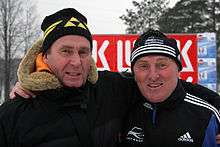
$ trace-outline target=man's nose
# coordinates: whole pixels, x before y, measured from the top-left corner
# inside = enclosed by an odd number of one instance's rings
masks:
[[[149,71],[148,78],[149,76],[149,79],[154,81],[158,79],[159,77],[159,73],[157,68],[152,66]]]
[[[79,66],[81,63],[81,59],[79,55],[80,54],[75,54],[71,56],[70,59],[70,64],[75,66]]]

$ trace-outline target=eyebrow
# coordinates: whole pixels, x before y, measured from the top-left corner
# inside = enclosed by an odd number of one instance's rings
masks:
[[[74,49],[74,47],[73,46],[63,45],[62,44],[61,49],[66,49],[64,48],[69,49]],[[80,49],[86,49],[90,50],[91,49],[87,46],[81,46]]]
[[[171,60],[171,58],[167,57],[160,57],[156,59],[156,61],[167,60]],[[136,62],[146,62],[146,60],[142,59],[140,59]]]
[[[171,60],[170,58],[166,57],[160,57],[162,58],[158,58],[157,61],[166,60],[168,61]]]
[[[67,45],[62,45],[61,48],[61,49],[65,48],[68,49],[72,49],[75,48]]]

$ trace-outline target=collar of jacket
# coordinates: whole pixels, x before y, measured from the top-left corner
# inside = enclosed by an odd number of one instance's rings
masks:
[[[62,87],[62,85],[56,77],[52,74],[48,72],[44,71],[34,71],[36,70],[35,65],[36,58],[39,53],[41,53],[42,49],[42,43],[43,43],[42,39],[40,39],[34,43],[32,47],[28,50],[26,54],[20,63],[18,69],[17,73],[18,77],[18,80],[23,88],[28,89],[32,91],[41,91],[60,88]],[[97,82],[98,78],[98,74],[96,66],[94,61],[91,57],[91,66],[89,74],[87,80],[93,84],[94,84]]]
[[[91,97],[91,89],[95,86],[89,82],[87,82],[83,87],[77,88],[73,88],[63,87],[55,89],[46,90],[39,92],[36,98],[41,99],[45,102],[49,102],[49,103],[53,104],[53,108],[55,105],[58,109],[63,110],[83,109],[86,110],[89,102],[89,100]]]
[[[186,93],[182,85],[180,80],[178,80],[177,86],[173,92],[165,101],[158,103],[152,103],[147,100],[146,99],[146,98],[142,96],[141,106],[142,105],[145,103],[146,103],[153,108],[155,107],[158,109],[156,110],[167,109],[173,109],[173,111],[176,106],[177,108],[179,104],[183,102],[186,95]],[[140,96],[140,91],[139,94]]]

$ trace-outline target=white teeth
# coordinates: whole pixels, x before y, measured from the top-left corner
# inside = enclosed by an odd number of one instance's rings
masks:
[[[73,73],[67,72],[68,75],[73,76],[77,76],[81,74],[79,73]]]
[[[154,84],[149,84],[147,85],[151,88],[157,88],[161,86],[163,84],[161,83],[156,84],[158,83],[152,83]]]

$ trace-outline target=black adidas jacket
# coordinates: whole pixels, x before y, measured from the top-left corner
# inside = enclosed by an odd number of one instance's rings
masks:
[[[168,99],[161,103],[153,104],[148,102],[137,90],[136,97],[143,97],[133,108],[125,122],[125,127],[123,132],[123,136],[122,147],[146,147],[148,146],[153,147],[203,147],[213,147],[217,146],[215,142],[215,137],[218,132],[219,118],[218,111],[214,107],[203,100],[190,94],[185,92],[184,88],[182,86],[181,82],[178,82],[178,85],[175,90]]]

